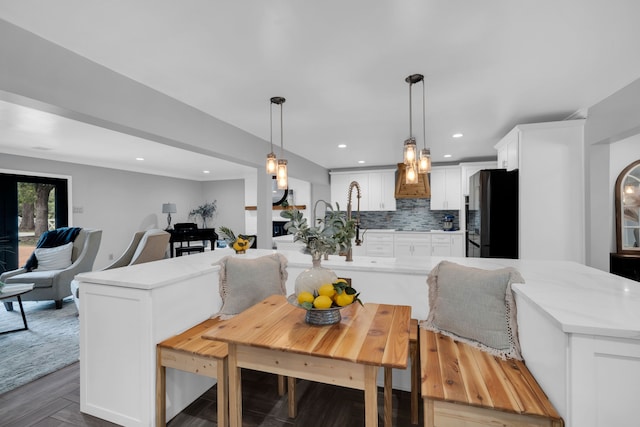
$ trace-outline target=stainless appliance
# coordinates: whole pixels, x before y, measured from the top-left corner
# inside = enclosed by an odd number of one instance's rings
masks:
[[[443,230],[446,231],[453,231],[454,229],[454,216],[452,215],[445,215],[443,219]]]
[[[467,256],[472,257],[499,258],[518,258],[518,170],[508,171],[502,169],[491,169],[480,171],[470,177],[469,188],[469,201],[467,207]]]

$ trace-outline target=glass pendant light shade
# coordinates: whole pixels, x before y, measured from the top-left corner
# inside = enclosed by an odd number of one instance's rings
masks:
[[[409,165],[405,165],[405,183],[408,184],[417,184],[418,182],[418,173],[415,162]]]
[[[277,166],[277,162],[276,155],[272,152],[267,155],[266,166],[266,173],[270,175],[274,175],[276,174]]]
[[[404,150],[403,161],[405,165],[409,165],[415,163],[416,159],[416,155],[417,149],[415,138],[411,137],[404,141]]]
[[[288,180],[287,163],[287,159],[278,159],[277,164],[277,189],[288,189]]]
[[[424,149],[420,150],[420,156],[418,166],[419,164],[419,173],[425,173],[430,172],[431,168],[431,166],[430,149]]]

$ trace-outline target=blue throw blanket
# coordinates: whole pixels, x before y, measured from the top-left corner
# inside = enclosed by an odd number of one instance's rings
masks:
[[[82,228],[77,227],[64,227],[44,232],[40,237],[36,245],[36,248],[50,248],[60,246],[74,241]],[[38,267],[38,262],[34,252],[33,252],[23,268],[27,269],[28,272]]]

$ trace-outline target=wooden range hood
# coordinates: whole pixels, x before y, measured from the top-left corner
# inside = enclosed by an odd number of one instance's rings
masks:
[[[406,175],[404,163],[397,163],[398,168],[396,173],[395,194],[395,199],[410,199],[421,198],[430,199],[430,185],[427,173],[418,173],[418,184],[406,184],[405,173]]]

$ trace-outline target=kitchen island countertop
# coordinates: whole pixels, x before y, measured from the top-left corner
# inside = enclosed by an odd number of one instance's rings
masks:
[[[321,262],[324,267],[343,272],[362,273],[383,273],[418,277],[417,282],[426,284],[422,289],[415,289],[412,295],[407,296],[408,303],[413,303],[416,298],[426,303],[428,299],[426,278],[431,269],[444,259],[464,265],[486,269],[513,267],[519,270],[526,283],[513,285],[514,292],[532,303],[559,326],[565,332],[584,333],[616,337],[640,339],[640,283],[573,262],[555,261],[538,261],[503,259],[438,257],[392,258],[354,256],[354,262],[346,262],[345,257],[332,256]],[[273,253],[275,250],[250,250],[244,255],[236,255],[229,248],[209,252],[105,271],[86,273],[77,276],[78,280],[123,287],[150,289],[161,287],[189,277],[195,277],[219,268],[213,264],[223,257],[229,255],[250,258]],[[300,270],[311,266],[310,256],[299,252],[291,251],[281,251],[288,259],[290,269]]]

